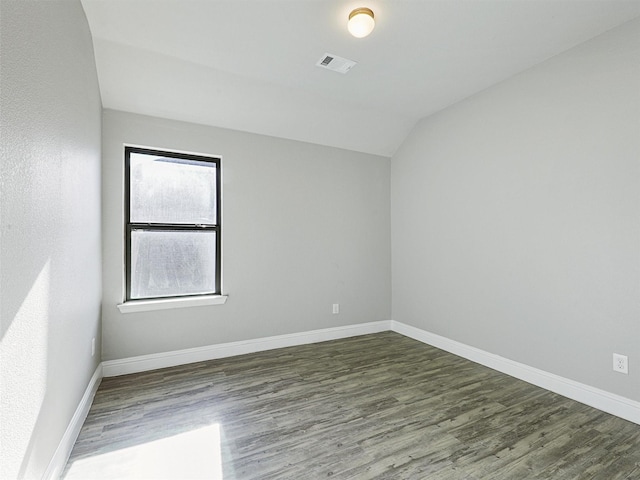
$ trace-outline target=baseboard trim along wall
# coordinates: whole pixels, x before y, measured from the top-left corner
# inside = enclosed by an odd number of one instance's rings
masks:
[[[94,398],[103,376],[103,365],[99,364],[91,378],[82,398],[45,472],[43,476],[44,479],[58,479],[62,474],[81,429],[88,414]]]
[[[387,320],[325,329],[247,340],[162,353],[139,356],[117,360],[103,361],[103,372],[105,377],[115,376],[163,368],[197,362],[257,352],[286,347],[320,342],[391,330],[391,321]]]
[[[85,419],[102,378],[146,371],[197,362],[280,348],[326,341],[386,331],[390,330],[532,384],[640,425],[640,402],[617,395],[517,362],[397,321],[388,320],[255,339],[114,360],[105,361],[98,366],[52,459],[43,478],[48,479],[58,478],[64,468]]]
[[[541,370],[467,345],[400,322],[391,321],[391,330],[406,336],[459,356],[566,397],[640,425],[640,403],[624,397]]]
[[[540,387],[640,425],[640,403],[624,397],[532,367],[432,333],[397,321],[389,320],[331,328],[222,344],[103,362],[103,374],[107,377],[139,372],[208,360],[286,347],[313,343],[391,330],[406,336],[488,367]]]

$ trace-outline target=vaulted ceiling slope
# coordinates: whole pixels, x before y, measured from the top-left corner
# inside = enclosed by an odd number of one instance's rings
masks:
[[[280,137],[391,157],[418,120],[640,15],[640,0],[364,0],[82,0],[92,33],[103,107]],[[349,11],[364,5],[375,11],[376,27],[370,36],[359,40],[350,36],[345,27]],[[345,75],[314,66],[326,52],[357,61],[357,65]]]

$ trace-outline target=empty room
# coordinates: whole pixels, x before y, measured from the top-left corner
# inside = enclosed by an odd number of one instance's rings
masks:
[[[397,480],[640,479],[640,0],[0,0],[0,327],[0,479],[393,479]]]

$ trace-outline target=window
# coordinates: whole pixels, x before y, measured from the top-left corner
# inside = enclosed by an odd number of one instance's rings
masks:
[[[126,280],[126,301],[209,295],[220,295],[221,288],[220,158],[131,147],[125,147]]]

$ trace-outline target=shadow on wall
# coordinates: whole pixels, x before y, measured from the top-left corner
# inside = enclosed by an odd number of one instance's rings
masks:
[[[34,445],[36,426],[41,418],[41,410],[44,403],[47,389],[49,345],[49,316],[51,283],[50,260],[47,260],[36,277],[20,304],[18,297],[12,304],[18,310],[10,317],[3,312],[4,325],[2,337],[0,341],[3,359],[3,369],[8,369],[3,374],[3,395],[12,400],[12,414],[18,417],[21,423],[19,431],[25,437],[12,438],[18,451],[27,451],[20,468],[19,477],[25,475]],[[26,432],[32,432],[31,438],[26,437]],[[9,370],[12,376],[7,378]],[[25,277],[18,279],[24,282]],[[4,299],[3,304],[9,303]],[[12,294],[11,299],[15,298]]]

